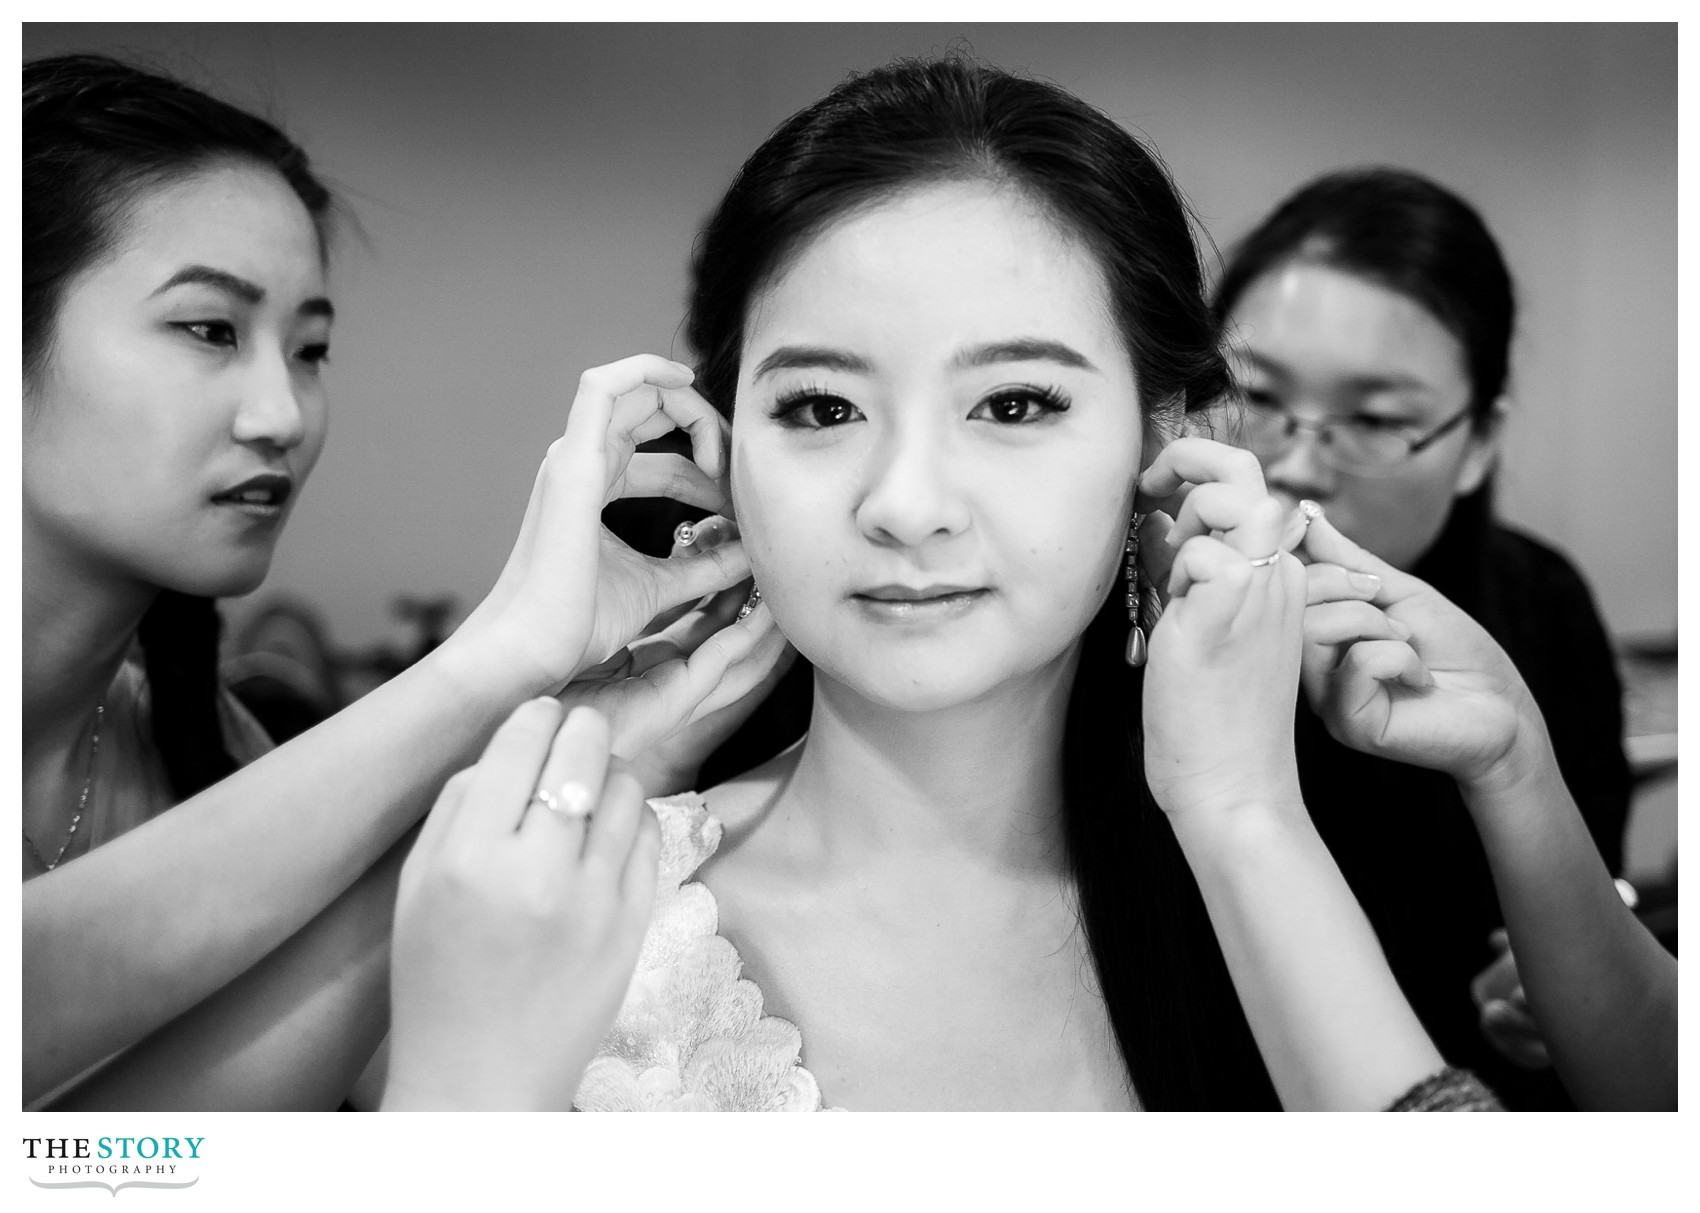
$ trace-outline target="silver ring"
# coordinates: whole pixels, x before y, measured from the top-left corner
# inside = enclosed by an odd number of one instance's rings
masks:
[[[1277,563],[1285,553],[1278,550],[1265,557],[1250,560],[1249,563],[1253,568],[1269,567]]]
[[[592,808],[590,791],[585,785],[575,782],[569,782],[562,785],[558,792],[553,793],[540,787],[534,792],[533,801],[561,816],[570,820],[588,819]]]

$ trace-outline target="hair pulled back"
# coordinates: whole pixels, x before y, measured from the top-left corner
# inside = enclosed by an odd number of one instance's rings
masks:
[[[1291,195],[1234,249],[1217,288],[1214,311],[1223,322],[1248,286],[1273,270],[1293,261],[1323,265],[1369,280],[1409,298],[1424,308],[1461,344],[1471,388],[1471,405],[1475,426],[1485,429],[1506,386],[1515,316],[1513,283],[1500,249],[1476,210],[1459,196],[1424,176],[1396,168],[1372,168],[1338,172],[1318,178]]]
[[[687,335],[699,358],[697,390],[731,415],[750,304],[802,245],[836,220],[917,187],[952,181],[982,181],[1015,189],[1038,204],[1094,257],[1107,285],[1110,307],[1131,358],[1144,414],[1149,420],[1208,406],[1228,391],[1231,381],[1203,293],[1203,276],[1187,209],[1156,155],[1108,116],[1053,84],[1018,77],[963,56],[899,61],[852,77],[780,126],[744,164],[699,238],[694,258]],[[1110,1017],[1140,1101],[1149,1108],[1276,1106],[1184,856],[1143,781],[1140,675],[1121,658],[1128,624],[1117,585],[1087,629],[1065,728],[1065,834],[1083,926]]]
[[[48,372],[59,305],[78,276],[112,252],[121,238],[130,208],[143,193],[222,163],[249,163],[278,172],[305,206],[319,232],[323,251],[333,208],[332,194],[310,169],[306,153],[272,124],[174,79],[100,55],[70,55],[33,60],[23,67],[22,180],[23,236],[22,365],[26,385]],[[219,619],[212,600],[166,591],[157,597],[139,627],[152,697],[152,731],[178,797],[190,796],[236,768],[224,747],[217,714],[217,655]]]

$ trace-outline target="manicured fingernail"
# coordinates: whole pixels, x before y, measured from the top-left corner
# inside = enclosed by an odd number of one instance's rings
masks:
[[[1350,586],[1357,591],[1373,595],[1378,591],[1381,585],[1381,579],[1374,574],[1358,573],[1349,573],[1347,579]]]
[[[669,360],[673,366],[682,373],[693,378],[695,373],[693,368],[686,364],[673,360]]]

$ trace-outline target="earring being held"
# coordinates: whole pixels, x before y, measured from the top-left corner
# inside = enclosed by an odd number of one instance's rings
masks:
[[[739,610],[737,618],[743,619],[749,616],[761,602],[762,597],[760,589],[753,587],[746,601]]]
[[[1126,604],[1131,625],[1125,651],[1125,659],[1128,665],[1137,668],[1145,664],[1147,657],[1147,639],[1141,618],[1143,601],[1143,575],[1138,566],[1139,544],[1138,532],[1141,516],[1133,514],[1125,548]]]
[[[1136,513],[1132,516],[1125,549],[1126,604],[1130,626],[1125,653],[1126,664],[1136,668],[1142,667],[1147,660],[1149,639],[1162,613],[1162,603],[1155,586],[1140,562],[1140,545],[1139,532],[1147,517]]]

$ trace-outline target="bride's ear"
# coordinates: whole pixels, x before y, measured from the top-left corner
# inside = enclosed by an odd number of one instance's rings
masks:
[[[719,480],[725,499],[726,508],[721,512],[736,524],[736,492],[734,470],[733,448],[730,422],[725,431],[725,455],[723,472]]]
[[[1162,450],[1177,438],[1202,431],[1194,428],[1202,412],[1188,414],[1184,395],[1178,394],[1164,402],[1160,408],[1146,411],[1143,424],[1139,473],[1143,474]]]

